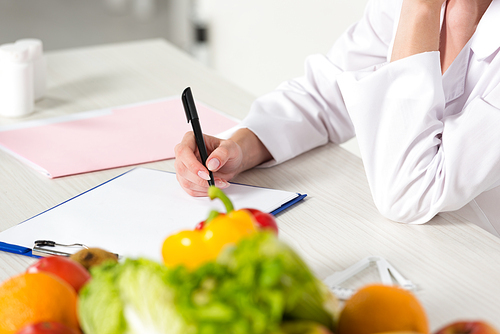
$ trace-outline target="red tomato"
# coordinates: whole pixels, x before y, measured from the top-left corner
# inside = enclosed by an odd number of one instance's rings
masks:
[[[19,331],[15,334],[80,334],[80,332],[72,328],[67,327],[63,324],[56,322],[39,322],[41,323],[31,324],[24,327]]]
[[[57,276],[71,285],[75,290],[78,293],[80,289],[91,277],[89,272],[80,264],[68,258],[59,256],[51,256],[40,259],[39,261],[28,267],[27,271],[28,273],[47,272]]]

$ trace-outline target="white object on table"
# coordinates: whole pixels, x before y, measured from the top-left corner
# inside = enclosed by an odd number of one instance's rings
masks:
[[[34,109],[33,66],[30,57],[29,49],[26,45],[8,44],[0,45],[0,116],[11,117],[21,117],[26,116],[32,113]]]
[[[385,259],[379,256],[372,256],[365,258],[344,270],[333,274],[324,279],[324,282],[339,299],[344,300],[349,299],[356,291],[353,289],[342,287],[339,285],[367,268],[374,262],[377,266],[382,283],[388,285],[393,285],[393,277],[400,286],[405,289],[411,291],[416,290],[416,285],[406,279]]]
[[[43,54],[43,45],[41,40],[37,39],[20,39],[15,42],[16,45],[27,46],[29,54],[29,59],[33,65],[33,80],[34,90],[33,92],[35,101],[39,100],[45,94],[46,90],[46,83],[47,79],[46,70],[46,62],[45,58]]]

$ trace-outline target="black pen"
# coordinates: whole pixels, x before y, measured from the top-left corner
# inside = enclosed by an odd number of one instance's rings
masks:
[[[188,123],[191,121],[191,123],[195,137],[196,142],[200,155],[203,164],[206,169],[206,161],[208,156],[200,124],[199,119],[194,101],[190,87],[187,87],[182,94],[182,100]],[[214,186],[215,184],[213,173],[207,168],[209,172],[210,179],[208,182],[210,186]]]

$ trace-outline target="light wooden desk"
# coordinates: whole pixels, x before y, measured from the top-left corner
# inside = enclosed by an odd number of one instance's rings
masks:
[[[407,278],[421,287],[417,294],[427,310],[432,331],[446,323],[460,319],[485,319],[500,329],[500,240],[475,226],[449,214],[440,215],[427,224],[420,226],[411,226],[392,222],[381,217],[374,206],[360,159],[335,145],[329,144],[276,167],[268,169],[254,169],[239,176],[235,181],[308,194],[304,202],[278,216],[281,238],[298,250],[321,279],[336,271],[341,270],[370,255],[383,256]],[[48,54],[49,89],[45,99],[37,104],[37,110],[29,119],[41,118],[120,105],[180,94],[185,87],[192,86],[197,99],[242,119],[254,98],[160,39],[140,42],[57,52]],[[129,169],[121,168],[50,180],[6,154],[0,151],[0,231],[8,228]],[[29,258],[0,252],[0,282],[22,271],[34,260]],[[174,171],[172,160],[143,165],[157,169]],[[19,120],[0,119],[0,126]]]

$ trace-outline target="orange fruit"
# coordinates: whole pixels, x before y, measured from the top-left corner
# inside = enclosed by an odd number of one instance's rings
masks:
[[[365,286],[359,290],[349,299],[345,303],[339,317],[338,330],[338,334],[370,334],[388,332],[413,332],[425,334],[429,333],[427,317],[422,306],[415,296],[410,292],[399,287],[377,284]]]
[[[77,297],[76,293],[70,285],[52,274],[44,273],[26,273],[13,277],[4,282],[0,286],[0,334],[14,334],[24,326],[44,321],[54,321],[62,323],[71,328],[78,330],[79,326],[76,309]]]

